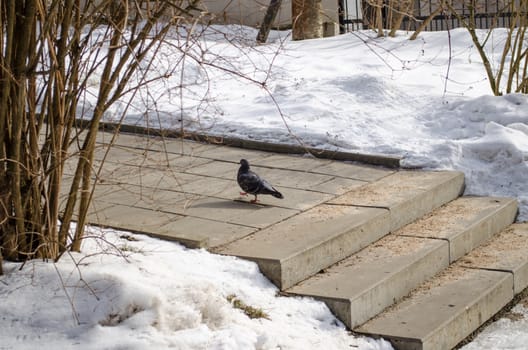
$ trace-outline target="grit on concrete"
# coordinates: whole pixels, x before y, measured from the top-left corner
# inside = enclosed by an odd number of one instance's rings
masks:
[[[201,247],[210,249],[221,246],[288,219],[331,200],[355,188],[378,180],[396,172],[392,169],[296,155],[290,155],[201,143],[179,139],[167,139],[128,134],[121,134],[110,148],[112,134],[101,132],[98,137],[94,168],[98,170],[104,158],[104,165],[100,170],[98,181],[88,220],[92,224],[144,233],[152,236],[178,241],[189,247]],[[250,162],[252,169],[271,183],[285,196],[283,200],[268,196],[260,196],[257,204],[249,203],[253,196],[242,197],[236,179],[240,158],[245,158]],[[66,174],[73,174],[74,168],[66,169]]]

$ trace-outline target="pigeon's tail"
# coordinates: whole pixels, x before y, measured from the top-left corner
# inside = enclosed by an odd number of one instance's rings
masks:
[[[276,190],[270,194],[272,195],[272,196],[277,198],[282,199],[284,198],[282,194],[278,191]]]

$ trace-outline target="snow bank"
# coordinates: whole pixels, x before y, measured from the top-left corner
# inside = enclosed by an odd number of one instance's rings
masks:
[[[82,253],[64,257],[57,264],[35,261],[29,263],[19,272],[19,264],[6,263],[4,267],[6,274],[0,281],[0,316],[1,349],[35,349],[45,343],[47,348],[97,349],[163,349],[167,348],[188,349],[315,349],[323,347],[334,349],[355,348],[369,350],[387,350],[392,348],[386,341],[353,337],[322,303],[311,299],[283,297],[277,295],[278,290],[260,273],[256,264],[231,257],[214,255],[202,250],[188,250],[177,244],[126,233],[92,229],[99,238],[85,240]],[[268,318],[251,319],[227,300],[230,295],[253,307],[262,309]],[[114,248],[122,249],[125,257]]]

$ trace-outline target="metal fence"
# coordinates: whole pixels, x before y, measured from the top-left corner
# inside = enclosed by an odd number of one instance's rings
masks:
[[[512,0],[453,0],[452,5],[456,12],[466,21],[470,20],[470,9],[469,5],[474,6],[474,27],[480,29],[487,29],[497,27],[506,27],[510,25],[512,16],[511,10]],[[414,30],[436,10],[437,6],[437,1],[425,0],[415,0],[414,13],[413,18],[406,17],[402,24],[401,29],[406,30]],[[463,26],[455,16],[445,12],[434,17],[424,30],[433,31],[445,30]]]
[[[340,29],[341,33],[364,29],[363,8],[363,0],[338,0],[338,7],[339,15]]]
[[[510,26],[512,17],[511,9],[513,1],[517,2],[520,0],[451,0],[452,7],[466,20],[470,20],[470,12],[469,3],[474,7],[474,27],[480,29],[487,29],[497,27],[506,27]],[[369,28],[369,23],[374,23],[374,7],[366,0],[339,0],[340,17],[341,31],[344,32]],[[438,8],[438,0],[414,0],[414,5],[410,16],[406,16],[402,23],[400,29],[414,31]],[[461,27],[462,25],[457,18],[446,11],[435,16],[423,30],[430,31],[438,31]],[[390,5],[398,0],[383,0],[382,14],[385,28],[389,27],[387,24]]]

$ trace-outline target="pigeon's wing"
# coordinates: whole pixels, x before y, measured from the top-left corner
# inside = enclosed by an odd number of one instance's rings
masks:
[[[259,191],[260,194],[270,194],[277,198],[283,198],[283,195],[277,190],[269,183],[266,180],[262,179],[261,180],[261,187]]]
[[[262,181],[258,175],[250,171],[246,171],[248,172],[239,173],[237,177],[237,181],[240,187],[246,192],[251,194],[255,194],[259,193],[261,186]]]
[[[261,179],[260,189],[259,193],[264,194],[270,194],[276,192],[276,190],[270,183],[263,179]]]

